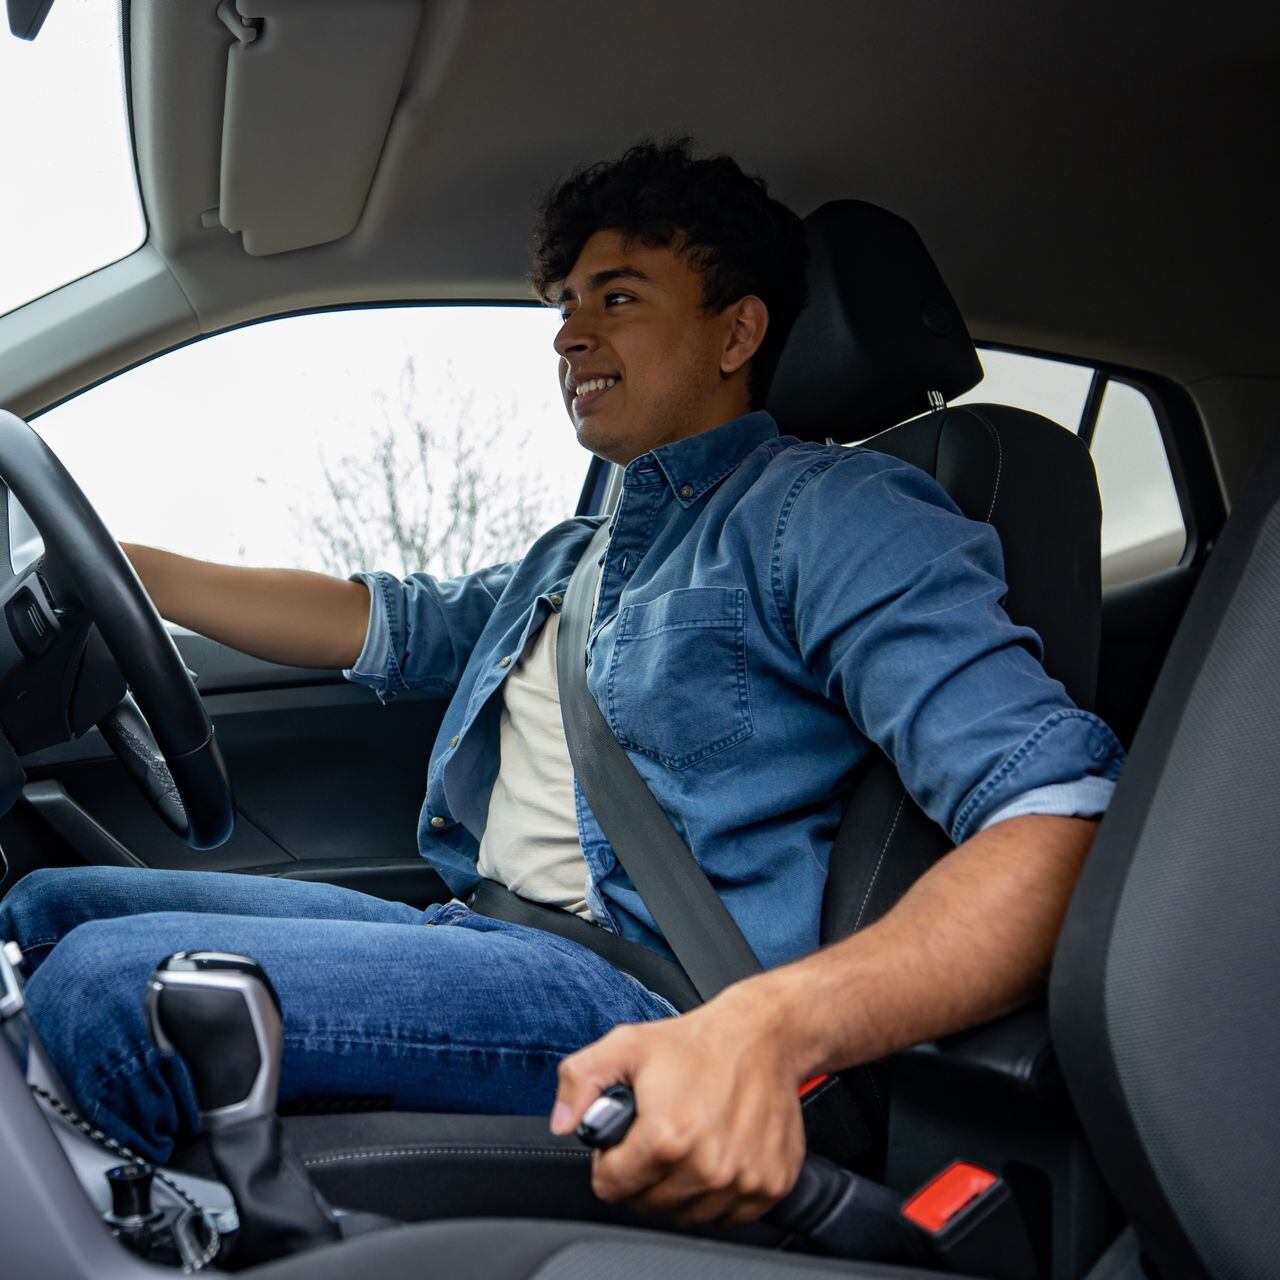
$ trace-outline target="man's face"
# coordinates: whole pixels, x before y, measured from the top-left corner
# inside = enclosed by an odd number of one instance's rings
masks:
[[[702,277],[672,248],[649,248],[606,230],[592,234],[560,289],[559,303],[564,322],[555,340],[562,393],[580,442],[593,453],[623,465],[651,449],[713,427],[747,410],[744,376],[727,380],[722,365],[732,329],[731,307],[720,313],[704,308]]]

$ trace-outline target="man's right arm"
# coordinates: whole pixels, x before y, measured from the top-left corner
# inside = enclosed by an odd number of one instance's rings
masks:
[[[172,622],[258,658],[287,665],[338,670],[354,666],[363,646],[370,616],[370,594],[365,584],[302,570],[239,567],[206,562],[138,544],[120,544],[161,615]]]

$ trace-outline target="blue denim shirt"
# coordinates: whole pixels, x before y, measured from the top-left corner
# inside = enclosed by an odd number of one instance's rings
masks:
[[[643,455],[628,465],[602,570],[588,657],[588,684],[618,739],[695,854],[765,967],[815,950],[828,860],[849,782],[875,743],[889,755],[914,798],[959,843],[994,817],[1024,811],[1101,812],[1123,761],[1122,747],[1100,719],[1077,708],[1041,667],[1036,633],[1013,625],[1000,605],[1006,591],[1000,542],[992,527],[967,520],[929,475],[888,455],[782,437],[768,413],[756,412]],[[538,539],[521,560],[445,581],[426,575],[361,574],[375,596],[365,648],[349,676],[387,698],[412,687],[451,695],[429,765],[418,845],[455,894],[466,896],[477,882],[476,854],[498,765],[502,683],[561,598],[598,519],[564,521]],[[663,952],[666,946],[575,784],[578,829],[588,871],[586,900],[601,925]]]

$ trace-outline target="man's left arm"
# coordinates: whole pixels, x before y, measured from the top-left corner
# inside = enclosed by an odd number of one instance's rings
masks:
[[[979,832],[942,859],[879,921],[836,945],[731,987],[698,1010],[671,1021],[622,1027],[562,1062],[552,1129],[571,1132],[593,1100],[611,1083],[630,1083],[636,1093],[638,1120],[622,1145],[596,1156],[592,1187],[606,1201],[628,1199],[648,1210],[674,1210],[685,1223],[741,1223],[758,1217],[791,1188],[804,1155],[804,1138],[797,1090],[815,1075],[863,1064],[918,1043],[987,1021],[1019,1006],[1042,990],[1066,908],[1098,824],[1088,820],[1031,814],[1001,821]]]

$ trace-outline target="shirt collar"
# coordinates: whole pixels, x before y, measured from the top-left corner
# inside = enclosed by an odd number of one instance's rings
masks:
[[[729,421],[717,427],[660,447],[635,460],[628,468],[644,469],[644,459],[652,458],[661,470],[679,503],[686,509],[728,475],[759,445],[780,435],[777,424],[767,411],[757,410]]]

